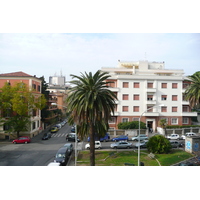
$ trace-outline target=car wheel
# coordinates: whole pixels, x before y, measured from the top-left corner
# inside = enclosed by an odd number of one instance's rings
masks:
[[[27,144],[27,141],[25,141],[25,144]]]
[[[116,145],[114,148],[115,149],[117,149]]]
[[[17,144],[17,142],[14,142],[14,144]]]
[[[127,146],[127,150],[128,149],[131,147]]]
[[[91,148],[87,147],[87,151],[88,150]]]

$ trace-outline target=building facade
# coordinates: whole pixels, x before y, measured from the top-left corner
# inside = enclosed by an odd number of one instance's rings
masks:
[[[0,74],[0,88],[4,86],[5,82],[9,83],[12,87],[13,86],[17,83],[23,82],[25,84],[31,89],[33,89],[33,92],[35,96],[37,96],[41,95],[41,82],[43,81],[35,76],[32,76],[23,72],[19,71],[21,72],[8,73]],[[28,131],[22,134],[32,137],[38,134],[41,128],[41,110],[36,110],[32,115],[31,120],[30,118],[31,123],[30,124],[29,131]],[[4,126],[0,126],[0,139],[10,139],[15,136],[13,133],[11,138],[11,136],[10,133],[7,133]]]
[[[107,72],[111,75],[108,81],[112,81],[114,83],[109,83],[109,87],[111,91],[115,92],[118,98],[116,102],[116,107],[115,112],[110,122],[110,128],[117,129],[117,124],[121,122],[132,121],[139,121],[139,117],[145,123],[149,129],[152,128],[154,132],[159,125],[160,119],[166,119],[169,126],[170,125],[191,125],[191,118],[197,116],[197,113],[191,111],[188,101],[185,101],[183,94],[189,83],[185,79],[183,70],[165,69],[165,62],[150,62],[146,61],[130,62],[122,61],[118,60],[118,66],[114,68],[102,67],[100,71]]]

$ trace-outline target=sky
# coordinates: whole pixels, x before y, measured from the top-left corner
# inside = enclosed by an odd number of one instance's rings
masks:
[[[60,75],[66,76],[66,80],[71,80],[70,74],[80,75],[81,72],[95,72],[103,67],[116,67],[118,63],[118,60],[135,61],[143,60],[165,62],[165,69],[183,69],[186,75],[190,75],[200,70],[200,33],[51,33],[0,33],[0,73],[7,73],[21,71],[39,77],[44,76],[47,83],[49,80],[49,76]]]

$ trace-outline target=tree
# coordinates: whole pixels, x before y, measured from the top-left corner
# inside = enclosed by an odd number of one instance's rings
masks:
[[[76,129],[79,136],[83,138],[89,134],[90,138],[90,165],[93,166],[95,165],[95,150],[94,146],[95,138],[95,134],[101,136],[105,134],[109,128],[108,121],[111,117],[111,113],[114,113],[116,95],[108,89],[108,83],[111,83],[106,81],[110,76],[107,72],[102,72],[98,70],[94,75],[90,72],[85,74],[81,73],[81,76],[71,75],[72,79],[77,79],[70,82],[75,86],[71,88],[71,91],[67,99],[67,111],[70,115],[68,121],[71,124],[76,123]]]
[[[167,124],[167,120],[165,119],[161,119],[159,124],[161,127],[162,128],[165,130],[165,136],[167,136],[167,129],[166,131]]]
[[[149,152],[161,154],[164,153],[169,153],[172,147],[168,139],[161,135],[154,135],[156,136],[152,136],[149,140],[147,144],[147,148]]]
[[[43,95],[34,93],[34,91],[32,91],[28,88],[26,84],[22,83],[18,83],[14,86],[11,86],[7,83],[6,82],[2,88],[0,88],[0,106],[2,114],[1,122],[3,122],[3,126],[4,125],[8,127],[8,132],[15,132],[17,133],[17,137],[19,137],[19,133],[22,131],[27,131],[29,127],[30,119],[30,118],[37,109],[41,109],[45,106],[46,102],[46,101]]]
[[[185,94],[185,99],[189,101],[191,108],[199,108],[200,104],[200,71],[197,72],[190,76],[188,76],[189,81],[191,81],[191,83],[187,89],[186,90],[184,94]]]
[[[139,121],[133,121],[129,122],[122,122],[118,124],[118,129],[139,129]],[[140,121],[140,128],[142,129],[146,129],[146,124],[145,123]]]

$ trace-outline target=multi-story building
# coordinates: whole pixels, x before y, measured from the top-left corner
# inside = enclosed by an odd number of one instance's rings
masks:
[[[150,62],[146,61],[130,62],[122,61],[118,60],[118,66],[114,68],[106,67],[102,67],[101,70],[108,72],[112,76],[107,80],[114,82],[109,84],[110,90],[116,93],[118,99],[116,102],[116,111],[112,117],[112,119],[109,124],[111,128],[117,129],[117,124],[121,122],[132,121],[139,121],[139,117],[150,128],[154,130],[159,126],[160,119],[166,119],[169,125],[192,125],[191,117],[197,116],[197,113],[191,111],[188,101],[185,101],[183,94],[188,83],[185,79],[184,72],[183,70],[165,69],[165,62]]]
[[[41,82],[43,81],[35,76],[36,75],[32,76],[30,75],[20,71],[21,72],[8,73],[0,74],[0,88],[4,86],[5,82],[9,83],[11,86],[16,84],[22,82],[28,86],[28,87],[33,89],[33,92],[36,96],[41,94]],[[41,126],[41,110],[36,110],[38,111],[33,112],[33,115],[30,120],[31,120],[29,131],[23,134],[30,136],[31,137],[38,134]],[[9,138],[9,133],[6,133],[6,130],[3,129],[5,128],[4,126],[0,126],[0,139],[5,139]]]

